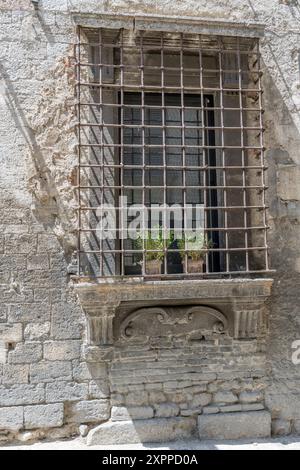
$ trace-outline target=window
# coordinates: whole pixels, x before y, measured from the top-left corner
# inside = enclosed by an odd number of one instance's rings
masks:
[[[79,123],[78,128],[78,274],[100,277],[182,278],[246,274],[268,271],[267,225],[265,200],[264,159],[260,57],[258,40],[253,38],[215,37],[194,34],[116,29],[79,28],[76,55],[78,110]]]

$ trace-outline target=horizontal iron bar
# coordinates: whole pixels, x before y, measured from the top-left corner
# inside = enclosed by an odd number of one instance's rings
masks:
[[[126,279],[127,283],[131,278],[134,282],[135,279],[146,279],[153,280],[153,278],[162,279],[173,279],[196,278],[215,277],[219,279],[223,277],[238,276],[246,274],[263,274],[274,273],[277,271],[270,269],[263,269],[259,270],[251,270],[229,271],[216,271],[212,272],[210,271],[202,273],[187,273],[189,272],[174,274],[160,274],[154,275],[150,274],[136,275],[135,276],[129,275],[107,275],[103,274],[102,276],[92,276],[92,278],[97,279],[105,279],[114,281]],[[85,277],[84,273],[81,277]]]
[[[126,254],[139,254],[146,253],[144,254],[155,253],[164,253],[162,252],[171,253],[178,253],[196,251],[194,252],[200,251],[208,253],[213,252],[221,252],[223,253],[236,252],[263,251],[267,251],[269,247],[249,247],[245,248],[245,247],[230,248],[224,249],[226,248],[215,248],[207,250],[185,249],[180,250],[178,249],[169,249],[167,248],[159,250],[129,250],[131,249],[117,250],[114,249],[110,250],[90,250],[78,251],[82,254],[122,254],[126,256]]]
[[[238,227],[228,227],[224,228],[220,227],[205,227],[205,229],[203,229],[203,232],[210,232],[217,231],[215,232],[221,231],[225,232],[236,231],[252,231],[259,230],[257,231],[267,230],[271,227],[263,225],[265,226],[260,226]],[[81,227],[77,227],[80,232],[99,232],[100,230],[101,229],[96,229],[90,228],[86,229]],[[135,229],[131,229],[115,228],[114,231],[122,233],[123,232],[131,232],[135,233],[138,231]],[[170,229],[166,231],[172,231],[172,229]],[[147,251],[151,251],[153,250],[149,250]],[[158,250],[156,251],[160,251],[162,250]]]
[[[218,210],[225,210],[223,211],[232,210],[265,210],[269,208],[269,206],[253,205],[255,206],[204,206],[200,208],[205,211]],[[77,210],[85,211],[90,210],[100,210],[98,209],[102,206],[86,206],[82,207],[77,207]],[[114,210],[118,211],[123,210],[127,208],[130,208],[130,203],[127,207],[114,206]],[[162,210],[160,211],[174,211],[174,208],[170,207],[165,207],[160,209]],[[153,210],[158,210],[156,209],[151,209],[151,207],[146,206],[146,209]],[[185,211],[184,206],[180,208]],[[137,205],[139,204],[138,202]]]
[[[111,64],[107,63],[85,62],[75,62],[75,65],[81,67],[89,67],[104,68],[119,69],[125,71],[127,69],[140,70],[140,71],[147,70],[169,71],[188,72],[194,72],[198,74],[203,72],[216,73],[233,73],[239,75],[247,74],[248,75],[258,75],[263,76],[263,71],[258,69],[253,71],[246,69],[222,69],[224,68],[211,69],[203,67],[192,68],[184,67],[180,67],[158,66],[150,65],[128,64]]]
[[[159,51],[159,52],[178,51],[180,52],[181,50],[189,52],[193,51],[199,53],[200,50],[204,59],[205,55],[205,52],[211,54],[212,52],[226,54],[237,54],[252,56],[257,58],[261,56],[261,53],[257,51],[238,49],[230,49],[228,46],[228,49],[223,48],[211,47],[213,48],[203,46],[201,47],[197,46],[193,47],[189,47],[184,45],[183,49],[180,45],[176,46],[165,45],[163,47],[160,45],[143,45],[143,50],[146,51],[148,50],[152,52]],[[124,49],[122,50],[130,49],[128,50],[134,49],[135,51],[139,50],[138,45],[132,45],[124,43],[123,45],[120,43],[83,42],[79,41],[81,42],[75,46],[97,46],[101,46],[114,49]]]
[[[265,166],[203,166],[197,166],[187,165],[183,166],[169,165],[168,164],[164,165],[144,165],[122,164],[118,165],[112,164],[114,165],[106,164],[84,164],[80,163],[80,168],[119,168],[139,170],[148,169],[157,169],[176,170],[180,170],[184,169],[189,171],[196,170],[200,170],[204,171],[209,170],[218,170],[218,169],[227,171],[228,170],[234,170],[238,169],[245,170],[266,170],[269,168]]]
[[[86,82],[82,82],[76,81],[75,86],[91,87],[96,88],[102,87],[105,88],[131,89],[138,90],[157,90],[161,91],[166,90],[171,90],[175,91],[180,90],[184,90],[185,92],[192,91],[206,91],[215,92],[219,91],[228,92],[238,92],[255,93],[259,94],[264,92],[261,88],[246,88],[234,87],[230,88],[210,87],[201,87],[175,86],[163,85],[165,86],[151,85],[142,85],[122,84],[108,83]]]
[[[82,127],[100,127],[109,128],[114,127],[112,128],[145,129],[178,129],[182,130],[183,129],[187,130],[191,129],[204,130],[227,130],[231,131],[234,130],[238,130],[239,132],[251,130],[263,132],[266,130],[262,127],[255,127],[221,126],[199,126],[191,125],[193,126],[186,125],[182,126],[182,125],[178,126],[172,125],[164,125],[132,124],[123,124],[105,123],[107,122],[101,123],[94,123],[90,122],[82,123],[82,122],[75,125]],[[172,137],[176,139],[176,136]]]
[[[166,105],[165,106],[161,105],[150,105],[146,104],[142,105],[128,104],[108,103],[104,102],[103,103],[97,102],[82,102],[80,103],[76,103],[76,106],[85,106],[108,107],[112,107],[128,109],[163,109],[161,110],[170,109],[182,109],[182,106]],[[213,110],[222,111],[236,111],[241,112],[239,111],[255,112],[259,113],[260,112],[264,112],[264,109],[260,108],[256,108],[240,107],[237,108],[233,107],[218,107],[184,106],[184,110],[215,111]]]
[[[137,144],[133,145],[127,144],[84,144],[80,143],[78,147],[87,147],[120,148],[120,147],[127,148],[175,148],[179,149],[180,148],[186,148],[211,149],[230,149],[251,150],[255,150],[262,151],[266,150],[265,147],[255,146],[245,146],[213,145],[175,145],[171,144],[161,145],[147,145]]]
[[[257,185],[247,186],[238,185],[234,186],[226,185],[221,186],[217,185],[212,186],[192,185],[179,186],[177,185],[170,185],[166,186],[162,185],[105,185],[91,185],[89,186],[82,185],[78,186],[74,186],[74,189],[150,189],[154,190],[161,189],[170,189],[168,190],[177,189],[183,189],[181,190],[190,189],[200,189],[198,190],[207,189],[211,190],[218,189],[222,190],[237,189],[247,190],[250,189],[257,189],[263,191],[267,190],[268,186]]]

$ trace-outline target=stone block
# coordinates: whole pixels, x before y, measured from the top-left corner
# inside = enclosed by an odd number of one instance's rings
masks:
[[[64,302],[59,302],[52,305],[51,330],[51,334],[54,339],[77,339],[81,337],[83,328],[83,316],[80,309],[75,305],[69,304]]]
[[[8,345],[4,341],[0,341],[0,364],[5,364],[7,361],[8,349]]]
[[[11,342],[15,343],[18,342],[22,341],[22,325],[21,323],[9,324],[1,324],[0,322],[0,341],[3,341],[8,343]]]
[[[36,385],[28,384],[21,384],[17,385],[14,385],[7,387],[0,386],[0,406],[11,406],[33,404],[43,402],[45,398],[45,393],[44,386],[41,384]]]
[[[25,288],[20,282],[14,281],[15,285],[14,288],[11,288],[6,285],[4,289],[0,287],[0,294],[1,302],[5,302],[11,305],[10,309],[15,306],[14,304],[18,305],[33,302],[33,290],[30,288]],[[20,321],[19,319],[14,322]]]
[[[5,235],[5,249],[7,254],[27,254],[35,252],[37,247],[37,238],[30,234],[22,234],[20,235],[16,234]]]
[[[242,403],[254,403],[259,402],[263,400],[263,396],[262,392],[258,391],[244,391],[239,394],[239,401]]]
[[[65,341],[46,341],[44,344],[44,358],[51,361],[62,360],[70,360],[78,358],[80,355],[81,341],[75,340],[67,340]]]
[[[149,406],[131,407],[113,406],[111,412],[111,420],[114,421],[128,421],[132,419],[144,419],[151,418],[155,415],[154,414],[153,408]]]
[[[51,312],[50,305],[45,303],[23,303],[20,305],[11,305],[10,310],[8,316],[8,321],[12,323],[21,322],[31,322],[34,320],[35,323],[45,322],[50,320],[50,316]]]
[[[130,392],[126,397],[126,404],[129,405],[137,406],[144,405],[148,404],[148,393],[146,392]]]
[[[50,403],[53,402],[73,401],[86,400],[88,397],[88,384],[83,383],[81,384],[72,382],[68,382],[56,381],[58,382],[46,383],[46,401]]]
[[[198,430],[200,439],[240,439],[269,437],[271,433],[271,416],[269,412],[265,411],[255,411],[253,412],[219,413],[213,415],[205,414],[198,416]]]
[[[88,400],[84,401],[80,401],[75,403],[70,403],[67,408],[67,421],[71,423],[92,423],[104,421],[108,420],[110,413],[109,400]]]
[[[75,380],[79,382],[87,380],[96,380],[94,379],[105,380],[107,377],[107,368],[106,364],[102,363],[90,363],[82,362],[77,359],[72,361],[73,376]]]
[[[57,379],[64,380],[72,380],[72,370],[71,363],[66,361],[42,361],[35,364],[32,364],[30,368],[30,382],[32,383],[51,382]]]
[[[79,358],[74,360],[73,359],[72,364],[73,376],[75,381],[80,382],[93,379],[92,378],[92,377],[89,366],[86,362],[80,362]]]
[[[3,371],[2,382],[4,385],[17,384],[28,383],[29,379],[29,365],[23,365],[5,364],[3,367]]]
[[[0,429],[5,430],[13,431],[17,431],[23,427],[23,407],[21,406],[14,406],[10,407],[0,408]]]
[[[299,421],[298,419],[294,421],[294,431],[296,435],[300,435],[300,419]]]
[[[203,407],[202,413],[205,414],[214,414],[219,412],[221,410],[217,407],[213,406],[206,406],[208,407]]]
[[[194,394],[203,393],[201,392],[206,392],[207,390],[208,385],[207,382],[203,382],[198,384],[187,388],[185,391],[186,392]]]
[[[49,336],[50,326],[50,322],[46,322],[44,323],[30,323],[26,325],[24,332],[24,336],[25,340],[34,341],[47,339]]]
[[[145,390],[149,391],[153,391],[155,392],[160,391],[164,388],[163,387],[162,383],[148,383],[150,384],[145,384]]]
[[[221,413],[228,412],[238,412],[242,411],[242,405],[240,404],[234,404],[232,405],[226,405],[220,406],[220,408],[219,409]]]
[[[162,404],[156,404],[154,405],[155,411],[155,416],[159,418],[164,418],[178,416],[179,412],[179,408],[180,407],[175,404],[169,403],[166,403]]]
[[[190,407],[195,408],[206,406],[212,401],[212,395],[208,393],[201,393],[194,396],[190,403]]]
[[[8,309],[7,305],[5,305],[2,303],[1,302],[0,309],[0,322],[2,322],[6,321],[7,317]]]
[[[275,413],[276,411],[277,417],[288,421],[293,420],[300,419],[299,395],[300,394],[296,392],[294,393],[289,390],[288,389],[288,393],[283,389],[283,393],[274,394],[269,392],[267,389],[265,400],[266,407],[272,411],[272,416],[275,417]],[[297,382],[292,382],[294,387],[298,387]],[[282,388],[284,387],[281,385]]]
[[[27,268],[29,271],[34,270],[45,270],[49,269],[49,258],[47,254],[34,254],[27,257]]]
[[[291,432],[291,420],[277,419],[272,421],[272,435],[275,436],[282,436],[289,435]]]
[[[113,406],[115,406],[119,407],[125,405],[125,396],[124,394],[116,393],[112,393],[110,398],[112,407]]]
[[[26,429],[45,428],[49,428],[62,426],[63,422],[64,414],[64,408],[62,403],[55,403],[57,404],[38,405],[32,406],[28,406],[24,407],[24,421]]]
[[[149,402],[150,404],[155,403],[162,403],[166,401],[166,397],[165,394],[160,391],[150,391],[149,394]]]
[[[40,361],[42,357],[42,347],[40,343],[36,342],[28,342],[24,343],[18,343],[14,349],[8,353],[8,362],[12,364],[32,363]]]
[[[61,247],[57,238],[55,235],[41,233],[43,234],[38,234],[38,252],[42,253],[45,252],[52,252],[56,253],[60,251]]]
[[[299,166],[290,164],[286,165],[278,164],[277,187],[278,195],[281,199],[285,201],[289,201],[300,200],[300,192],[299,188],[300,182],[300,170]]]
[[[252,403],[248,404],[242,404],[242,411],[255,411],[264,410],[265,408],[265,406],[261,403]]]
[[[167,418],[126,421],[113,422],[111,421],[101,424],[90,431],[87,437],[87,445],[95,445],[99,444],[106,445],[130,444],[142,442],[162,442],[179,439],[190,438],[195,431],[196,424],[194,418]]]
[[[106,398],[108,397],[110,393],[108,380],[103,378],[103,379],[94,380],[89,382],[89,397],[95,399]]]
[[[223,392],[218,392],[214,394],[213,401],[216,403],[222,403],[227,404],[236,403],[238,400],[238,396],[229,391],[221,391]]]
[[[167,398],[163,401],[180,404],[184,402],[190,401],[193,399],[193,395],[190,393],[186,393],[185,389],[183,393],[178,392],[171,393],[167,393],[166,396]],[[160,403],[158,402],[156,401],[156,403]]]

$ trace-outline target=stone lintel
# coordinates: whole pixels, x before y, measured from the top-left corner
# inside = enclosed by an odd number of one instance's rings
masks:
[[[264,34],[265,24],[258,22],[253,23],[248,21],[240,22],[234,21],[214,20],[200,17],[182,16],[181,17],[169,15],[162,16],[158,14],[139,14],[105,13],[93,14],[81,12],[74,10],[71,12],[74,23],[84,27],[90,27],[117,28],[123,28],[135,30],[144,30],[167,31],[183,32],[200,34],[249,37],[262,37]]]

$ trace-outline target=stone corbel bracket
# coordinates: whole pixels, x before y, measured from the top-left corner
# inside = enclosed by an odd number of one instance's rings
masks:
[[[181,324],[186,319],[188,314],[192,312],[191,308],[203,309],[208,308],[221,313],[224,326],[230,335],[236,339],[251,339],[260,336],[263,332],[266,323],[265,319],[267,311],[265,304],[271,293],[273,279],[198,280],[180,281],[156,281],[146,282],[130,280],[121,282],[102,282],[84,278],[73,278],[74,285],[87,319],[87,342],[85,348],[87,360],[92,361],[109,361],[112,357],[117,337],[122,336],[120,329],[123,322],[123,334],[133,317],[135,310],[146,308],[163,307],[162,317],[163,321],[168,321],[165,312],[172,307],[180,309],[183,314]],[[120,306],[128,306],[128,313],[121,320],[115,316]],[[118,329],[114,325],[118,323]]]
[[[262,333],[264,326],[265,328],[264,308],[251,308],[251,306],[247,306],[242,309],[239,306],[234,312],[234,339],[240,339],[255,338]]]

